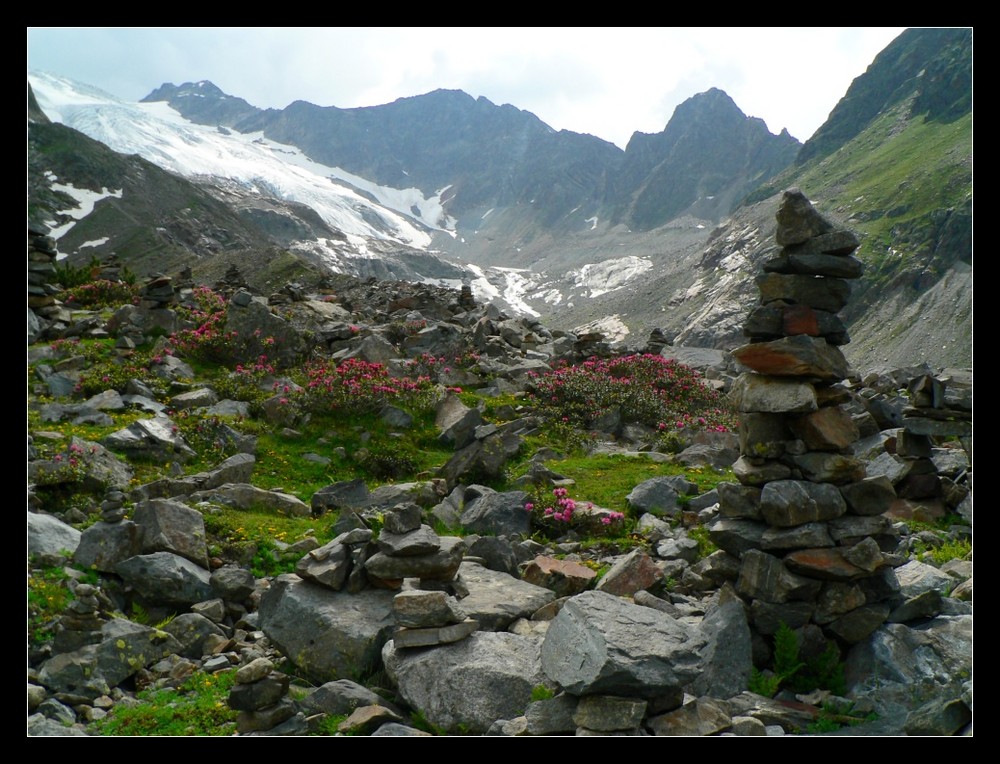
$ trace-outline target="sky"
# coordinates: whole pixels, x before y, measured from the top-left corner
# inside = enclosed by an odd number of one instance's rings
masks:
[[[123,100],[137,101],[165,82],[211,81],[224,91],[260,108],[281,108],[296,100],[343,108],[379,105],[441,88],[456,89],[532,112],[551,127],[594,135],[624,148],[633,132],[662,132],[678,104],[714,86],[726,91],[745,114],[763,119],[773,134],[784,128],[804,143],[823,122],[851,84],[904,27],[831,28],[623,28],[459,28],[455,27],[357,28],[103,28],[28,27],[27,31],[27,69],[46,71],[98,87]]]

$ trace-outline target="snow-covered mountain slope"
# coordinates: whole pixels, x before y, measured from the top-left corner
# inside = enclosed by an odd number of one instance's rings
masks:
[[[91,87],[45,73],[32,73],[28,76],[41,109],[54,121],[68,125],[121,153],[137,154],[163,168],[189,178],[212,176],[240,184],[247,192],[305,204],[317,212],[325,223],[348,236],[390,241],[423,250],[431,243],[426,227],[447,231],[454,224],[443,212],[440,197],[426,198],[416,189],[392,189],[376,186],[348,173],[313,162],[294,147],[267,140],[260,134],[244,134],[225,128],[214,128],[189,122],[165,103],[128,103]],[[414,211],[418,212],[423,225],[413,222]],[[361,192],[380,200],[376,204]]]

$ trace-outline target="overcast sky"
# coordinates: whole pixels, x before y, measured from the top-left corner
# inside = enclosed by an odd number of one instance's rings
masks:
[[[344,108],[376,105],[442,88],[456,89],[530,111],[552,127],[595,135],[624,148],[633,132],[661,132],[679,103],[714,86],[726,91],[746,114],[764,119],[772,133],[785,129],[804,142],[824,121],[851,83],[904,28],[408,28],[27,28],[28,68],[48,71],[98,87],[124,100],[139,100],[164,82],[180,83],[205,79],[256,106],[281,108],[296,100]]]

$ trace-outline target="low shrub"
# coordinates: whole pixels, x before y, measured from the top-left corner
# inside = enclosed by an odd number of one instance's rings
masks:
[[[624,421],[644,424],[662,431],[675,430],[705,430],[730,431],[736,427],[736,418],[718,392],[702,383],[699,372],[673,360],[650,354],[626,356],[610,360],[592,359],[578,365],[566,365],[533,377],[531,396],[540,414],[586,430],[609,410],[618,409]]]

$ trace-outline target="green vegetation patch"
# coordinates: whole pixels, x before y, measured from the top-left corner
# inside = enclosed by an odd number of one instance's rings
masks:
[[[210,674],[197,672],[177,688],[144,690],[138,694],[138,703],[134,705],[120,704],[115,706],[107,716],[91,726],[101,736],[228,736],[235,733],[238,713],[229,707],[227,701],[230,690],[235,682],[236,669]]]

